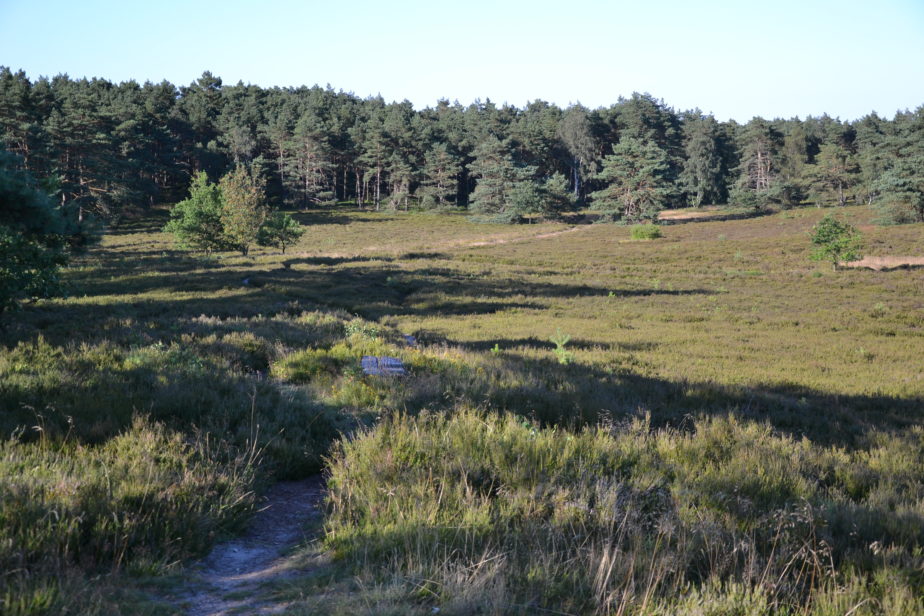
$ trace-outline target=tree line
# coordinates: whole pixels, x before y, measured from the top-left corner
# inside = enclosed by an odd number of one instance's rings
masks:
[[[649,94],[634,94],[607,107],[557,106],[537,99],[522,108],[479,100],[466,106],[444,100],[418,112],[409,101],[387,103],[380,97],[362,98],[326,87],[266,88],[245,84],[227,85],[208,71],[188,86],[55,77],[31,80],[22,72],[0,67],[0,146],[18,156],[20,164],[79,223],[90,217],[109,221],[133,210],[186,198],[192,179],[203,173],[215,180],[242,166],[257,180],[272,206],[303,207],[348,201],[367,208],[463,210],[483,219],[514,222],[537,216],[551,217],[575,207],[591,207],[613,221],[651,219],[664,207],[728,204],[755,208],[868,203],[877,206],[887,222],[924,221],[924,108],[898,112],[891,120],[872,113],[853,122],[821,117],[721,122],[699,110],[677,111]]]

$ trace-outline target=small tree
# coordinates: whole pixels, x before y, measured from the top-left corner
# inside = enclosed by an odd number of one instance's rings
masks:
[[[257,239],[258,244],[262,246],[280,247],[284,255],[286,248],[298,240],[304,234],[304,228],[294,219],[288,214],[280,212],[273,212],[266,220],[260,228]]]
[[[221,193],[217,185],[209,183],[206,172],[201,172],[193,176],[189,191],[190,197],[176,204],[170,213],[171,219],[164,228],[165,232],[173,234],[176,242],[180,247],[198,249],[210,253],[214,250],[225,250],[230,247],[224,232],[222,220],[222,211],[223,205]]]
[[[830,260],[836,271],[839,262],[853,261],[862,258],[862,237],[859,231],[848,223],[840,220],[829,213],[819,221],[812,229],[811,240],[815,247],[811,256],[812,260],[819,261]]]
[[[256,240],[260,229],[267,217],[269,212],[265,202],[263,181],[259,178],[255,177],[242,165],[238,165],[235,169],[224,176],[219,183],[223,204],[220,218],[224,237],[229,245],[246,256],[252,243]]]

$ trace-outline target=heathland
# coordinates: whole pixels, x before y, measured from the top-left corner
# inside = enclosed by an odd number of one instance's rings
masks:
[[[167,211],[155,208],[136,218],[126,217],[62,271],[69,297],[37,301],[5,316],[0,363],[0,521],[1,606],[7,614],[181,613],[187,566],[216,542],[241,531],[268,484],[322,473],[328,485],[323,523],[293,555],[304,570],[261,592],[293,613],[442,614],[918,614],[924,612],[924,285],[924,269],[837,269],[811,262],[808,233],[824,212],[814,208],[666,220],[656,240],[633,240],[627,227],[589,223],[585,217],[527,225],[474,224],[459,214],[373,212],[349,206],[290,211],[307,231],[284,255],[278,249],[206,255],[178,251],[163,229]],[[867,256],[921,256],[923,225],[873,227],[870,208],[849,206],[838,211],[864,233]],[[410,373],[401,379],[364,376],[358,364],[364,354],[402,358]]]

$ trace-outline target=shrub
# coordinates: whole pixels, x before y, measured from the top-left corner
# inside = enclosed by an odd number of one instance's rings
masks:
[[[637,224],[632,226],[630,230],[630,235],[633,240],[652,240],[662,237],[662,233],[660,228],[657,224]]]

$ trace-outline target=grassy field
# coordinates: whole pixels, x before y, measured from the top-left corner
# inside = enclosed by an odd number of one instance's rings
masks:
[[[924,610],[924,269],[837,271],[809,260],[808,230],[825,212],[806,208],[757,217],[666,221],[657,240],[631,240],[628,227],[563,222],[516,226],[474,224],[456,216],[364,212],[344,209],[295,213],[309,231],[288,251],[206,257],[177,251],[162,232],[163,213],[118,227],[66,272],[72,296],[32,305],[6,318],[0,362],[0,427],[7,438],[0,467],[0,568],[8,572],[0,604],[10,614],[65,613],[79,596],[77,613],[174,613],[152,590],[217,539],[239,529],[266,482],[326,471],[331,487],[323,542],[303,550],[315,573],[278,590],[296,613],[618,614],[917,614]],[[873,227],[865,207],[841,210],[865,234],[867,256],[922,255],[924,226]],[[412,375],[402,381],[363,377],[357,363],[363,354],[390,354],[403,358]],[[421,346],[406,347],[401,334],[415,335]],[[101,581],[83,590],[87,575]]]

